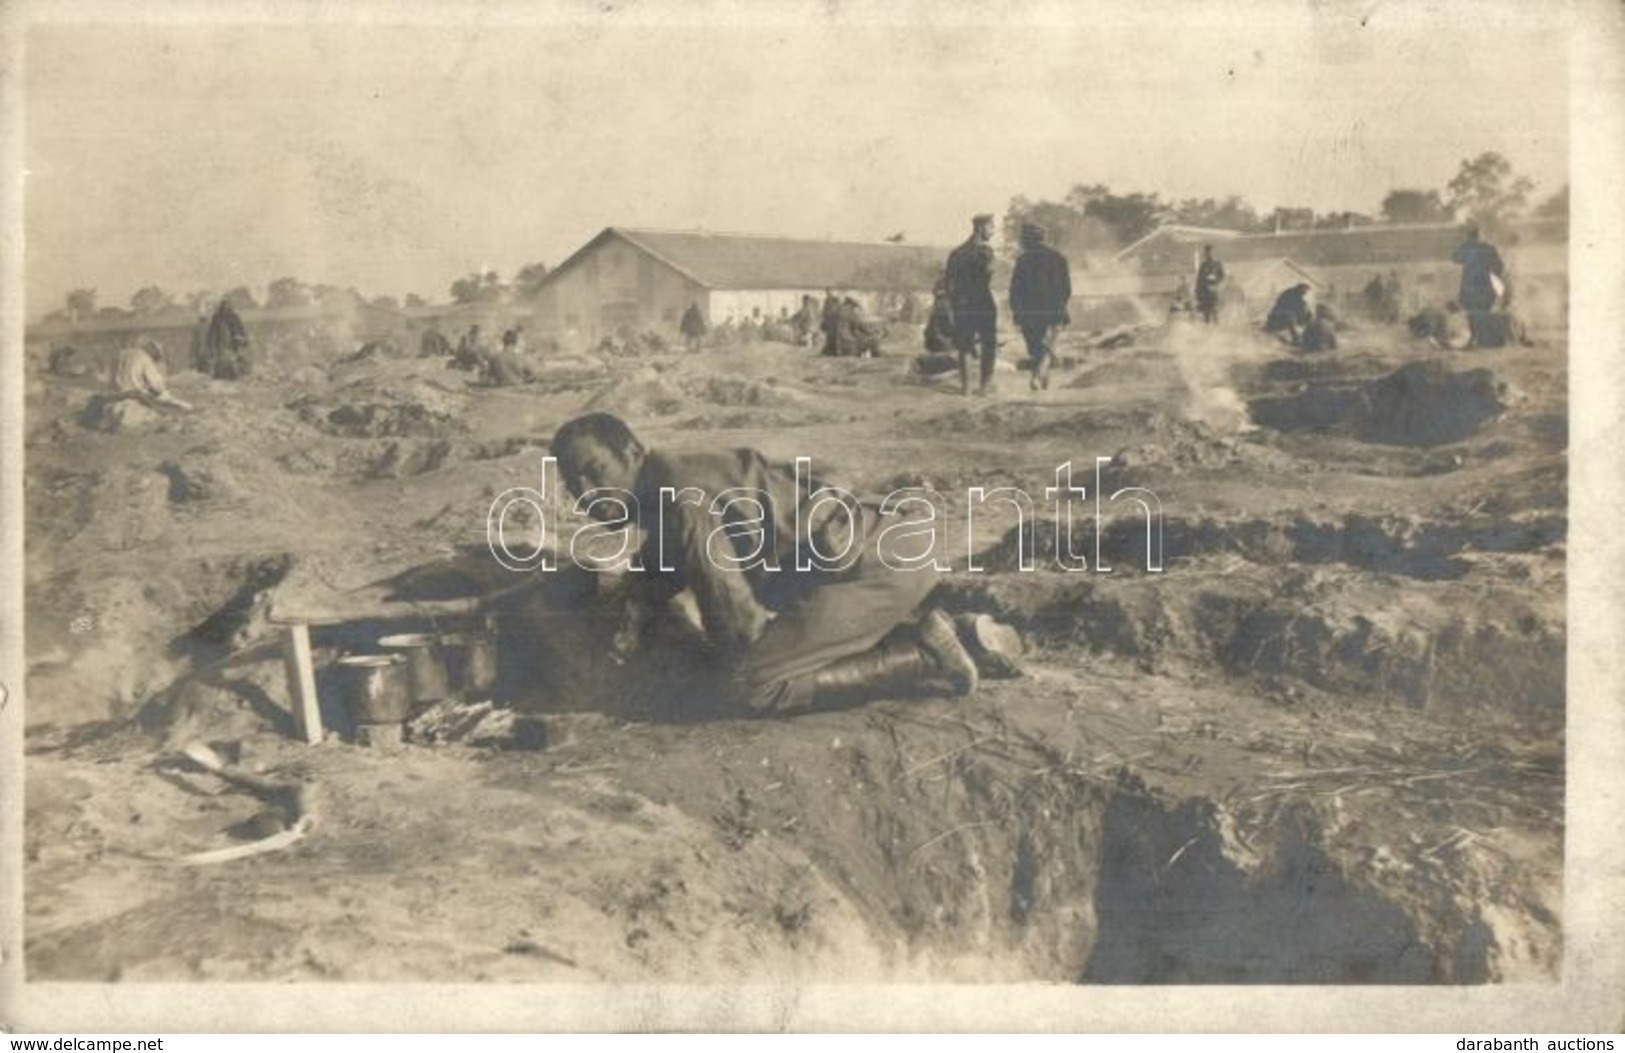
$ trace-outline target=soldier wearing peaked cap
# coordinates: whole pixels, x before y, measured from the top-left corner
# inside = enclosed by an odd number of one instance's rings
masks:
[[[959,354],[962,393],[968,395],[970,390],[969,361],[971,355],[980,352],[980,394],[987,394],[991,388],[997,353],[996,322],[996,306],[991,289],[994,255],[991,245],[995,218],[990,214],[979,214],[973,218],[973,231],[970,237],[950,254],[946,263],[945,280],[955,327],[955,344]]]

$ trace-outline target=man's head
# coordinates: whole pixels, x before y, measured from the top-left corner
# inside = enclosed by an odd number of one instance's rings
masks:
[[[1308,283],[1304,282],[1300,282],[1294,286],[1294,289],[1301,294],[1306,294],[1311,290],[1312,286]]]
[[[1203,259],[1211,259],[1212,257],[1213,248],[1211,244],[1204,244],[1202,247],[1201,252]]]
[[[973,217],[973,234],[979,240],[985,242],[992,240],[994,225],[994,218],[992,214],[979,214]]]
[[[551,453],[557,460],[564,483],[577,496],[598,488],[632,491],[646,453],[645,448],[623,420],[608,413],[595,412],[568,421],[557,430],[551,442]],[[593,505],[594,515],[609,523],[607,501]]]
[[[1480,229],[1478,225],[1474,224],[1470,224],[1465,227],[1465,236],[1467,241],[1471,242],[1478,241],[1480,237]]]
[[[1020,228],[1019,235],[1020,245],[1024,248],[1031,248],[1043,243],[1045,239],[1045,230],[1040,226],[1033,223],[1023,223]]]

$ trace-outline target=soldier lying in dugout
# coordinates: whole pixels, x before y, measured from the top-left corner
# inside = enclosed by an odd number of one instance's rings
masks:
[[[637,518],[645,536],[617,649],[625,657],[635,656],[644,625],[655,611],[689,589],[695,598],[708,647],[730,676],[732,705],[760,715],[779,715],[837,706],[937,684],[961,696],[976,689],[981,671],[952,620],[929,601],[941,571],[895,569],[881,560],[876,545],[887,519],[873,504],[816,499],[824,484],[812,482],[806,500],[798,503],[796,470],[746,448],[677,455],[646,449],[623,421],[609,414],[595,413],[565,423],[551,441],[564,484],[577,496],[616,491],[633,495],[632,503],[599,497],[587,506],[589,516],[617,531]],[[1010,674],[1017,642],[984,617],[962,625],[990,672]],[[709,495],[742,490],[767,497],[758,519],[740,519],[736,501],[722,511],[680,498],[688,487]],[[857,557],[835,569],[842,551]]]

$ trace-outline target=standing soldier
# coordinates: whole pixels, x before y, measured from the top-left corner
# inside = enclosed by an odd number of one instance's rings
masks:
[[[680,320],[680,332],[685,342],[686,349],[690,352],[695,352],[699,350],[706,331],[706,324],[696,302],[691,302]]]
[[[800,308],[792,319],[797,346],[805,346],[810,348],[816,346],[816,336],[819,330],[820,312],[818,302],[811,294],[803,294]]]
[[[970,392],[969,358],[980,346],[980,394],[987,394],[991,388],[997,353],[996,324],[996,306],[991,290],[994,255],[990,243],[993,235],[994,217],[989,213],[973,217],[973,233],[965,242],[950,253],[946,264],[945,275],[950,305],[955,322],[955,344],[959,354],[962,395]]]
[[[1010,287],[1010,304],[1015,322],[1022,332],[1031,360],[1030,386],[1032,390],[1048,389],[1057,330],[1071,321],[1067,308],[1071,295],[1070,268],[1065,256],[1044,243],[1045,231],[1035,224],[1023,223],[1019,235],[1022,251],[1015,264]]]
[[[1487,328],[1484,315],[1494,310],[1501,289],[1496,288],[1498,283],[1505,287],[1505,266],[1497,249],[1488,242],[1481,240],[1478,226],[1468,226],[1465,241],[1454,251],[1452,259],[1463,268],[1458,302],[1467,313],[1469,327],[1472,335],[1468,346],[1478,346]]]
[[[841,306],[832,289],[826,289],[826,294],[821,309],[820,328],[824,335],[822,354],[826,356],[834,356],[841,353],[838,337],[839,317]]]
[[[1196,276],[1196,306],[1204,323],[1214,324],[1217,320],[1219,289],[1227,276],[1222,263],[1214,257],[1211,245],[1204,245]]]
[[[249,372],[249,336],[243,323],[227,299],[222,298],[205,331],[202,350],[203,360],[195,363],[199,371],[218,379],[238,379]]]

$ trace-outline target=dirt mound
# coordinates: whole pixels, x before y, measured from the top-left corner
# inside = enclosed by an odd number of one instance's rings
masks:
[[[1290,455],[1224,432],[1219,428],[1199,420],[1161,417],[1153,421],[1155,440],[1120,449],[1114,456],[1111,464],[1125,484],[1138,480],[1147,472],[1155,470],[1177,474],[1187,471],[1224,468],[1243,463],[1280,471],[1290,471],[1297,462]]]
[[[1387,375],[1356,387],[1331,383],[1311,384],[1293,395],[1256,398],[1248,404],[1254,422],[1279,431],[1316,430],[1345,432],[1366,443],[1402,446],[1436,446],[1468,439],[1486,422],[1500,416],[1508,407],[1508,387],[1485,367],[1456,373],[1439,361],[1412,362]]]
[[[337,386],[328,394],[308,390],[285,405],[299,415],[300,419],[328,433],[346,438],[437,438],[465,431],[466,395],[419,371],[425,368],[419,359],[401,361],[369,360],[356,365],[334,367],[330,372]]]
[[[147,429],[161,421],[165,415],[135,399],[117,399],[104,396],[92,397],[79,418],[82,426],[90,430],[111,433],[117,433]]]
[[[679,421],[674,426],[681,430],[717,430],[721,431],[751,428],[784,428],[807,427],[830,422],[840,418],[836,415],[808,409],[804,410],[767,410],[763,411],[739,410],[699,415]]]
[[[1411,364],[1365,387],[1365,410],[1357,429],[1360,438],[1370,442],[1395,445],[1438,445],[1463,439],[1474,433],[1481,424],[1505,412],[1507,389],[1489,369],[1479,368],[1456,374],[1437,362],[1420,362]]]
[[[349,438],[415,437],[434,438],[465,430],[466,426],[449,411],[433,408],[420,402],[346,402],[333,406],[312,396],[302,396],[287,405],[304,421],[332,435]]]
[[[678,384],[654,369],[645,368],[617,378],[584,403],[583,411],[608,412],[628,419],[667,416],[680,412],[687,403],[686,394]]]
[[[160,471],[168,477],[170,482],[169,499],[173,504],[184,504],[233,497],[242,491],[231,471],[222,467],[186,463],[170,460],[160,464]]]
[[[757,407],[780,408],[798,405],[800,401],[794,393],[779,386],[770,378],[764,381],[723,376],[705,376],[684,379],[682,389],[693,401],[719,407]]]
[[[399,436],[436,437],[458,428],[457,424],[449,414],[438,412],[418,403],[399,405],[383,405],[374,403],[362,405],[347,404],[332,410],[326,415],[326,422],[336,434],[354,437],[388,437]]]

